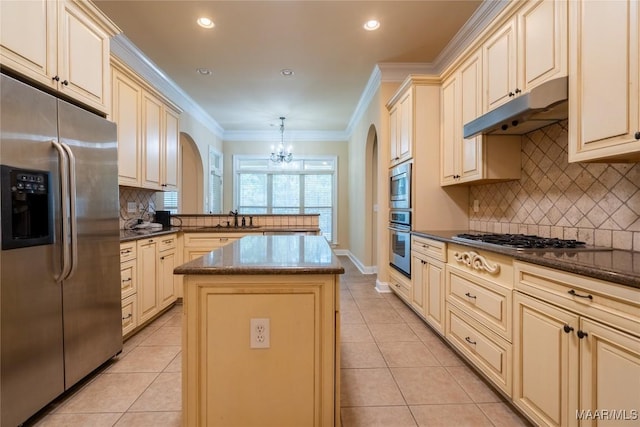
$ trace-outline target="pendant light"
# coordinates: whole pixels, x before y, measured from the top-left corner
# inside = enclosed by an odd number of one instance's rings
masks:
[[[284,142],[284,123],[285,117],[280,117],[281,122],[280,127],[281,140],[279,145],[276,149],[272,144],[270,158],[272,162],[279,163],[287,163],[291,162],[292,158],[291,145],[285,149]]]

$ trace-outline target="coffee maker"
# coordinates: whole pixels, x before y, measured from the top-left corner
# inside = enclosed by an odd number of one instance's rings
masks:
[[[166,210],[159,210],[155,212],[155,220],[154,222],[161,224],[162,224],[163,229],[167,229],[171,227],[171,212]]]

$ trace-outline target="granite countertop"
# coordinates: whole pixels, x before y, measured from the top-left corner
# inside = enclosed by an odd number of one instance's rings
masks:
[[[207,227],[199,226],[197,227],[171,227],[167,229],[154,229],[120,230],[120,242],[125,242],[180,232],[189,233],[271,233],[307,233],[305,232],[319,233],[320,229],[316,227],[265,227],[261,226],[257,227]]]
[[[178,227],[171,227],[166,229],[151,229],[151,228],[131,230],[120,230],[120,242],[124,242],[159,236],[176,233],[182,230]]]
[[[326,240],[323,236],[277,235],[268,236],[260,235],[249,235],[175,268],[174,274],[246,275],[269,274],[344,274],[344,269]]]
[[[480,233],[477,231],[465,230],[421,231],[415,230],[411,234],[440,241],[469,247],[510,256],[515,259],[564,271],[632,287],[640,288],[640,252],[620,250],[569,251],[565,252],[551,251],[517,251],[513,249],[489,246],[453,240],[453,236],[464,233]]]

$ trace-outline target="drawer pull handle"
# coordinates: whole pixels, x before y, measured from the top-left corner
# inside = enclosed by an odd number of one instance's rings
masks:
[[[581,330],[578,330],[577,333],[578,338],[581,339],[582,339],[588,336],[588,333],[585,332]]]
[[[468,296],[466,297],[474,299],[478,298],[476,296],[471,294],[468,292],[464,294],[466,295],[464,296]]]
[[[132,313],[129,313],[127,316],[122,318],[123,321],[128,319],[131,318],[132,318]]]
[[[164,245],[165,244],[169,244],[172,243],[173,240],[171,239],[167,239],[169,240],[163,240]]]
[[[471,337],[465,337],[465,341],[473,345],[476,345],[476,341],[473,341],[469,338]]]
[[[121,280],[122,283],[130,282],[132,279],[133,278],[129,278]]]
[[[121,255],[124,255],[132,252],[132,250],[131,249],[127,249],[125,250],[121,250]]]
[[[454,253],[454,257],[458,262],[476,270],[485,271],[491,274],[498,274],[500,271],[500,265],[496,263],[492,264],[487,261],[483,256],[474,251],[470,251],[461,253],[457,252]]]
[[[578,294],[575,290],[571,289],[573,290],[569,290],[568,293],[576,297],[588,299],[593,300],[593,296],[589,294],[588,295],[584,295]]]
[[[573,331],[574,329],[574,328],[568,325],[564,325],[563,328],[563,329],[565,333],[569,333]]]
[[[219,241],[221,242],[228,241],[228,238],[220,238]]]

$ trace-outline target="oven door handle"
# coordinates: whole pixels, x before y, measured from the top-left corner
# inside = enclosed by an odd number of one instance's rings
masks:
[[[402,232],[407,232],[407,233],[411,231],[411,227],[407,225],[395,224],[393,223],[388,226],[389,230],[393,231]]]

